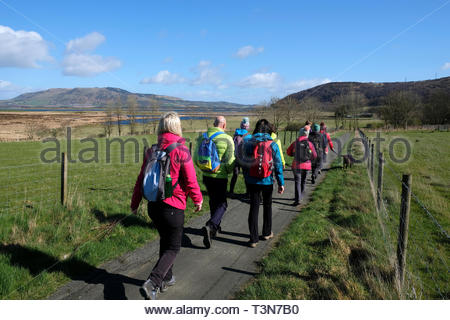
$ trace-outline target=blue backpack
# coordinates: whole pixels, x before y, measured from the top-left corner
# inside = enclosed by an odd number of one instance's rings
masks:
[[[220,168],[220,161],[216,146],[213,140],[216,137],[221,134],[225,133],[220,131],[215,133],[210,137],[208,137],[207,133],[204,133],[202,141],[199,146],[198,150],[197,165],[202,171],[212,173],[216,173]]]
[[[165,149],[161,149],[157,144],[154,145],[146,151],[146,163],[142,188],[144,198],[150,202],[154,202],[166,199],[169,195],[166,196],[166,176],[170,174],[170,165],[171,161],[170,157],[170,153],[181,144],[177,143],[173,143]],[[172,189],[175,189],[178,182],[174,185],[172,185]]]

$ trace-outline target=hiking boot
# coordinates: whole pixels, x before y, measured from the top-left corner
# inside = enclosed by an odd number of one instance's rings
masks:
[[[311,183],[314,184],[315,184],[315,176],[313,176],[311,180]]]
[[[297,206],[301,203],[298,201],[294,201],[292,204],[292,206],[296,207]]]
[[[211,230],[209,226],[205,226],[202,228],[203,238],[203,243],[208,250],[211,246]]]
[[[264,240],[268,240],[273,238],[274,237],[274,233],[272,231],[270,234],[266,236],[262,236],[263,241]]]
[[[171,286],[175,285],[176,281],[175,277],[173,275],[170,280],[166,281],[164,280],[162,283],[162,287],[161,285],[160,292],[162,293],[166,291],[167,291],[167,289]]]
[[[141,286],[140,291],[141,295],[147,300],[156,300],[157,298],[157,294],[159,293],[160,289],[149,279]]]

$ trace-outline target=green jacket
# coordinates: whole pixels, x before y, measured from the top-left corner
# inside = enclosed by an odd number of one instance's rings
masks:
[[[215,137],[213,140],[216,145],[218,155],[221,160],[220,168],[217,173],[202,172],[204,176],[215,178],[227,179],[229,174],[233,172],[235,158],[234,153],[234,143],[232,137],[225,133],[226,134],[221,134]],[[219,131],[224,131],[217,127],[210,127],[207,132],[208,137]],[[196,151],[203,140],[202,136],[198,136],[196,143]],[[197,163],[198,153],[194,151],[194,162]]]

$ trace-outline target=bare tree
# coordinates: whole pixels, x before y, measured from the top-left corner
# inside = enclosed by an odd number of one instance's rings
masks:
[[[386,105],[382,108],[380,113],[382,118],[385,122],[390,124],[397,128],[403,126],[403,128],[407,129],[408,125],[412,123],[415,118],[418,118],[422,104],[419,96],[413,92],[403,91],[391,93],[386,99]]]
[[[113,122],[114,102],[112,101],[108,101],[108,105],[107,103],[105,114],[106,113],[105,121],[103,124],[104,132],[105,136],[106,136],[110,137],[112,132]]]
[[[117,122],[118,131],[118,135],[121,136],[121,119],[123,112],[120,101],[118,101],[114,103],[114,112]]]
[[[306,97],[300,101],[298,110],[297,112],[301,121],[305,121],[309,120],[310,121],[315,122],[319,119],[321,111],[321,106],[317,98],[313,97]]]
[[[160,111],[160,107],[157,101],[156,100],[152,100],[151,105],[151,112],[154,119],[151,122],[153,129],[153,133],[156,133],[156,129],[158,124],[157,118],[158,118]]]
[[[266,112],[265,116],[269,118],[268,120],[277,128],[279,128],[281,124],[282,120],[283,111],[280,102],[279,98],[275,97],[272,97],[268,103],[266,103],[266,109],[265,107]]]
[[[297,99],[294,98],[290,96],[281,101],[280,104],[281,109],[282,113],[282,117],[286,124],[288,125],[291,123],[295,122],[298,117],[298,113],[300,109],[300,104]]]
[[[128,113],[130,128],[130,134],[132,135],[136,134],[137,112],[138,105],[136,96],[132,95],[129,95],[127,99],[127,103]]]

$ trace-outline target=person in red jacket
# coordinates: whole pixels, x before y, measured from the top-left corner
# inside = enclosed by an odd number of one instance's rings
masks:
[[[188,149],[185,146],[185,141],[182,137],[182,132],[180,118],[176,112],[168,112],[161,117],[158,129],[158,144],[161,149],[165,149],[170,145],[174,143],[180,143],[170,154],[170,172],[174,188],[171,197],[155,202],[148,202],[148,213],[160,235],[160,246],[159,259],[150,274],[147,280],[142,286],[140,290],[141,294],[147,299],[156,299],[157,294],[175,283],[175,279],[172,273],[172,269],[176,256],[180,250],[182,238],[184,222],[184,212],[188,195],[193,200],[196,212],[201,211],[203,199],[202,195],[197,179],[191,156]],[[142,188],[146,163],[149,155],[147,152],[135,185],[131,203],[131,209],[133,213],[136,213],[143,196],[143,192]]]
[[[295,185],[295,200],[292,206],[298,206],[302,199],[302,194],[305,188],[305,184],[306,180],[307,172],[311,170],[311,161],[317,157],[317,154],[313,144],[308,140],[308,132],[306,128],[301,128],[299,132],[299,136],[297,140],[292,143],[287,150],[287,155],[293,157],[292,167],[294,175]],[[303,148],[304,145],[308,148]]]
[[[320,133],[323,135],[324,139],[324,144],[325,148],[323,149],[322,160],[320,167],[319,173],[320,173],[322,169],[322,165],[323,165],[326,163],[327,159],[328,149],[328,145],[330,146],[331,150],[333,150],[334,152],[333,144],[329,134],[327,131],[327,128],[324,122],[321,122],[320,125]]]

